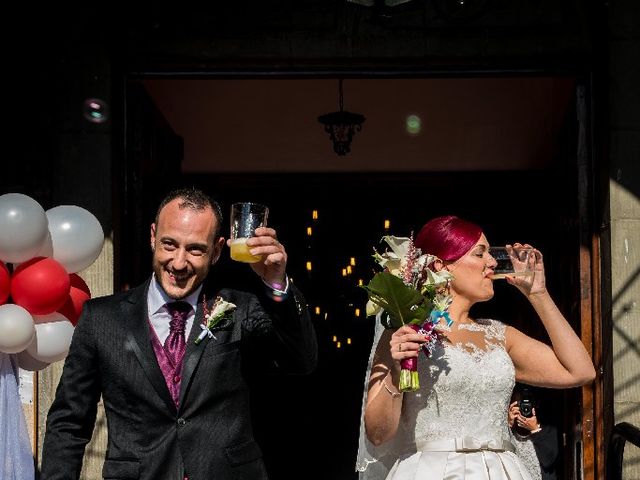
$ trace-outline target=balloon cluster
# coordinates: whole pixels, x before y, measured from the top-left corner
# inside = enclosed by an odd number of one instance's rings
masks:
[[[104,240],[102,228],[95,216],[81,207],[70,205],[57,206],[45,212],[39,203],[27,195],[16,193],[0,195],[0,353],[17,354],[20,367],[32,371],[39,370],[56,361],[62,360],[67,354],[74,329],[80,315],[83,303],[91,296],[89,288],[77,273],[92,264],[101,252]]]

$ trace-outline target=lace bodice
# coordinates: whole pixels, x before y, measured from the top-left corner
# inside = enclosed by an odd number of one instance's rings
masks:
[[[505,348],[505,325],[494,320],[480,320],[475,323],[459,326],[467,331],[457,335],[458,343],[445,342],[437,346],[430,358],[422,356],[418,362],[421,389],[413,393],[405,394],[400,428],[407,441],[426,440],[471,436],[481,440],[509,438],[507,418],[508,407],[515,380],[515,368]]]
[[[513,439],[508,424],[508,408],[515,382],[515,367],[505,347],[505,337],[506,325],[495,320],[482,319],[469,324],[454,324],[451,330],[442,332],[447,336],[447,340],[437,346],[430,357],[419,356],[418,367],[421,388],[417,391],[404,394],[400,424],[394,439],[378,447],[368,443],[362,426],[357,466],[363,479],[385,478],[385,474],[396,459],[406,457],[417,451],[417,445],[424,441],[469,437],[482,441]],[[374,343],[374,347],[381,333],[378,329]]]

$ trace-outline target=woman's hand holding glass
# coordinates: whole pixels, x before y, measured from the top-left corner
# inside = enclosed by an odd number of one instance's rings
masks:
[[[506,248],[510,255],[515,269],[524,269],[525,267],[532,272],[532,275],[520,276],[506,276],[507,282],[513,285],[521,291],[526,297],[547,293],[542,252],[527,244],[514,243],[513,245],[506,245]],[[531,254],[527,256],[524,260],[520,260],[516,252],[522,249],[531,249]]]

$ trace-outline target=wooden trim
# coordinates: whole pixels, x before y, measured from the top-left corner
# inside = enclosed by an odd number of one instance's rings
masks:
[[[605,406],[603,376],[603,335],[601,317],[602,308],[601,299],[601,262],[600,253],[601,249],[600,236],[594,232],[592,236],[592,261],[591,265],[592,273],[592,340],[593,344],[592,357],[596,372],[596,378],[593,385],[593,393],[594,397],[593,406],[595,417],[594,429],[595,445],[596,479],[605,479],[605,451],[606,447],[604,421],[604,410]]]
[[[589,247],[581,245],[580,250],[580,320],[581,336],[584,346],[593,358],[594,354],[593,344],[592,303],[592,256]],[[594,389],[592,384],[582,387],[582,441],[583,479],[588,480],[594,480],[601,477],[595,475],[597,468],[597,464],[595,452],[594,399]]]
[[[600,258],[599,237],[593,227],[594,217],[591,211],[594,199],[593,155],[591,126],[592,122],[590,116],[592,112],[590,99],[592,85],[583,83],[577,87],[578,145],[576,154],[577,191],[578,195],[577,214],[579,221],[578,238],[580,246],[579,259],[580,336],[598,371],[601,363],[601,340],[602,334],[599,323],[600,304],[599,299],[600,286],[599,267]],[[599,407],[602,403],[601,389],[597,381],[581,388],[581,426],[582,468],[576,464],[576,472],[580,471],[583,480],[594,480],[603,478],[599,473],[603,462],[600,453],[602,423],[597,413],[602,411]]]
[[[32,443],[32,449],[35,465],[38,466],[39,464],[38,440],[39,420],[39,373],[36,371],[33,376],[33,400],[32,409],[33,413],[32,430],[32,435],[31,439]]]

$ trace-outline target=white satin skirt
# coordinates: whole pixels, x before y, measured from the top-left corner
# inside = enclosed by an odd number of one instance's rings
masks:
[[[422,442],[418,444],[419,451],[398,459],[390,470],[387,480],[532,480],[523,463],[514,452],[515,448],[508,440],[488,441],[481,442],[471,438],[456,438],[443,440]]]

